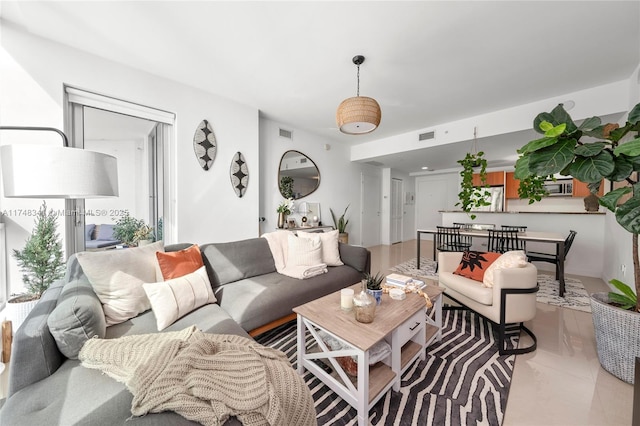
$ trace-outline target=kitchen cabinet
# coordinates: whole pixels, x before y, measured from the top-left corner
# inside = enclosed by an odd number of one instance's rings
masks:
[[[488,172],[487,177],[486,184],[490,186],[501,186],[505,184],[504,171],[498,171],[494,172]],[[483,186],[482,182],[481,182],[479,174],[473,174],[473,182],[472,180],[474,186]]]
[[[519,198],[518,194],[518,190],[520,181],[514,177],[514,172],[505,172],[505,195],[506,199],[517,199]]]
[[[589,189],[586,183],[584,183],[574,178],[573,181],[573,192],[572,197],[587,197],[590,193]],[[600,198],[604,193],[604,182],[602,182],[598,191],[597,194]]]

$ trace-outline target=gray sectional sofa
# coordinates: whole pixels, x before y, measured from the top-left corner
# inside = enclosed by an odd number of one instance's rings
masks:
[[[0,425],[179,425],[193,423],[174,413],[168,412],[132,418],[130,412],[132,396],[123,385],[96,370],[85,369],[76,359],[68,359],[60,351],[46,321],[59,303],[97,305],[100,310],[100,304],[76,257],[72,256],[68,261],[66,277],[49,288],[14,336],[10,373],[9,395],[0,413]],[[357,282],[370,270],[370,252],[365,248],[340,244],[339,250],[344,266],[329,267],[328,273],[305,280],[294,279],[277,273],[267,241],[263,237],[234,242],[204,245],[200,247],[209,278],[218,302],[203,306],[183,317],[163,331],[177,331],[193,325],[206,332],[246,336],[267,329],[291,318],[292,308]],[[125,322],[107,328],[106,338],[157,332],[155,317],[151,310]],[[184,249],[191,244],[179,244],[165,247],[166,252]],[[225,424],[240,424],[235,418],[230,418]]]

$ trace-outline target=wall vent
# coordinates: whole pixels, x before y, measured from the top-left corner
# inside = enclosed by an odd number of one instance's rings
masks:
[[[429,131],[431,132],[427,132],[420,134],[419,135],[419,141],[421,141],[433,139],[435,138],[435,131]]]
[[[292,131],[287,130],[280,128],[279,131],[279,136],[284,138],[291,139],[292,139]]]

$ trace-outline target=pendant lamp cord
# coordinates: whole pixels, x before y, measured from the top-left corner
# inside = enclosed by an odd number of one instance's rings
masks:
[[[359,83],[360,69],[360,65],[357,65],[357,97],[359,97]]]
[[[478,151],[477,150],[477,128],[478,127],[474,126],[474,133],[472,147],[472,154],[476,155]]]

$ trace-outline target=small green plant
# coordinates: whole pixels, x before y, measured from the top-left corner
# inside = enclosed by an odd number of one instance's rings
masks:
[[[474,172],[477,168],[482,187],[488,188],[486,167],[488,163],[484,157],[484,152],[481,151],[475,154],[471,153],[467,153],[464,159],[456,161],[464,168],[459,174],[462,178],[461,189],[458,195],[459,201],[455,206],[461,206],[462,210],[469,213],[472,209],[490,205],[491,203],[487,199],[490,195],[489,191],[483,190],[473,185],[473,178]],[[477,217],[474,213],[469,216],[473,220]]]
[[[367,288],[370,290],[379,290],[381,289],[382,281],[384,280],[385,276],[380,274],[380,272],[379,272],[375,274],[377,275],[373,275],[369,273],[365,273],[364,278],[366,281]]]
[[[288,198],[288,199],[282,201],[277,208],[277,213],[282,213],[286,215],[290,215],[292,212],[294,203],[292,198]]]
[[[637,296],[631,288],[631,287],[624,283],[616,279],[613,279],[608,282],[611,284],[622,293],[610,292],[608,294],[609,300],[619,305],[621,309],[629,310],[633,308],[637,305]]]
[[[345,221],[345,215],[350,205],[348,205],[345,209],[343,213],[339,218],[340,219],[336,220],[336,217],[332,209],[330,207],[330,211],[334,225],[334,226],[338,231],[341,234],[346,232],[346,228],[349,222],[348,218]]]
[[[62,242],[57,231],[57,216],[53,210],[48,211],[44,201],[36,216],[35,226],[30,237],[26,241],[25,247],[21,250],[13,250],[13,254],[23,274],[22,279],[29,294],[33,295],[33,298],[39,298],[42,294],[54,281],[63,277],[65,269],[65,263],[63,259]]]
[[[154,232],[153,233],[153,228],[145,224],[144,224],[134,232],[134,240],[136,243],[140,241],[147,240],[153,240]]]
[[[117,220],[115,224],[113,233],[115,238],[120,241],[125,245],[132,246],[137,243],[136,234],[143,227],[147,226],[143,220],[134,218],[127,212]]]
[[[292,177],[288,176],[283,176],[280,180],[279,188],[282,196],[288,199],[292,199],[294,194],[293,192],[293,188],[294,180]]]

